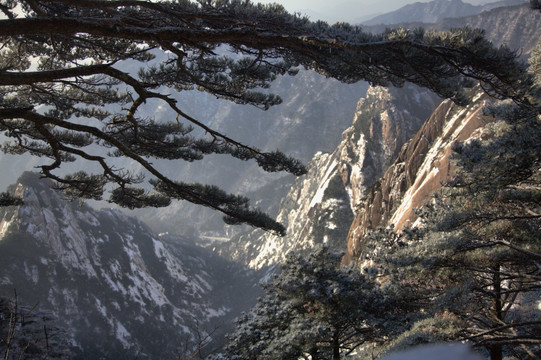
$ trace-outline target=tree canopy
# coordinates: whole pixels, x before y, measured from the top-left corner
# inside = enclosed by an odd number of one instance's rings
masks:
[[[421,334],[430,326],[432,335],[428,339],[434,341],[438,334],[446,340],[469,341],[477,347],[485,349],[491,360],[537,358],[541,357],[541,318],[538,306],[541,287],[541,171],[541,39],[531,56],[529,70],[534,80],[526,92],[529,106],[507,100],[485,106],[484,113],[495,118],[468,141],[455,143],[452,159],[456,167],[454,175],[434,197],[433,201],[418,210],[423,226],[419,229],[407,229],[400,234],[387,230],[371,234],[372,242],[382,255],[373,257],[390,283],[403,288],[403,293],[410,293],[411,302],[422,326],[414,326],[396,342],[424,341],[428,338]],[[429,324],[441,324],[442,320],[448,326],[434,326]]]
[[[458,103],[467,102],[464,89],[477,80],[490,95],[524,101],[522,86],[530,80],[513,52],[505,48],[495,48],[483,36],[483,31],[464,28],[445,32],[398,29],[375,35],[363,32],[360,27],[339,23],[331,26],[323,22],[313,22],[297,14],[289,14],[279,5],[261,5],[242,0],[188,0],[166,1],[104,0],[5,0],[0,3],[3,18],[0,22],[0,130],[12,140],[2,147],[5,152],[15,154],[27,153],[52,160],[40,168],[42,176],[55,180],[59,188],[74,197],[103,199],[105,191],[110,191],[109,201],[128,208],[167,206],[172,199],[185,200],[221,211],[228,223],[245,223],[282,234],[285,227],[249,205],[246,197],[228,194],[214,186],[183,182],[166,177],[152,162],[152,158],[195,161],[209,154],[226,154],[242,160],[255,160],[265,171],[286,171],[299,176],[306,171],[302,164],[278,151],[268,152],[241,143],[205,125],[207,120],[185,112],[172,93],[198,89],[226,100],[266,109],[282,102],[279,97],[264,91],[276,77],[294,73],[301,66],[345,82],[368,81],[374,84],[399,86],[407,81],[426,87]],[[152,99],[171,109],[175,116],[163,123],[143,115]],[[126,157],[139,164],[145,172],[136,174],[116,168],[108,160],[113,157]],[[58,174],[62,164],[76,161],[77,172],[64,176]],[[86,172],[84,162],[97,163],[101,169],[98,173]],[[155,190],[149,193],[141,182],[147,178]],[[194,127],[203,130],[204,136],[193,136]],[[126,71],[128,64],[138,71]]]
[[[340,267],[341,254],[334,254],[327,248],[318,248],[308,257],[290,253],[280,272],[269,283],[263,284],[266,294],[251,311],[238,319],[236,329],[230,336],[230,342],[225,353],[217,357],[231,359],[323,359],[340,359],[349,354],[361,344],[382,339],[382,329],[391,327],[393,320],[392,310],[396,304],[375,281],[361,274],[359,270],[352,267]]]

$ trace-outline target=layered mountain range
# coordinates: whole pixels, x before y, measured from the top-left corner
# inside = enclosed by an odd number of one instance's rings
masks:
[[[385,25],[411,22],[430,23],[436,23],[448,18],[460,18],[478,14],[495,8],[518,5],[523,5],[528,1],[524,0],[506,0],[493,2],[481,5],[473,5],[467,2],[460,0],[437,0],[426,3],[416,2],[405,6],[392,12],[377,16],[369,20],[363,22],[363,25]]]
[[[442,31],[454,28],[467,27],[483,29],[487,38],[493,42],[496,46],[500,46],[504,45],[516,51],[521,55],[525,56],[532,51],[539,37],[539,27],[540,13],[531,10],[528,4],[505,6],[496,6],[488,10],[468,16],[458,17],[450,17],[446,16],[438,22],[429,22],[418,20],[407,21],[403,19],[391,26],[386,24],[373,25],[364,27],[365,30],[375,33],[384,31],[390,27],[402,27],[412,29],[421,27],[431,30]]]

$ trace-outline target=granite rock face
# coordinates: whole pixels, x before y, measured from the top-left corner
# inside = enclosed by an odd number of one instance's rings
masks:
[[[445,181],[449,179],[452,174],[453,167],[450,160],[454,143],[458,141],[464,141],[476,133],[474,132],[492,120],[482,115],[482,106],[485,101],[483,95],[477,95],[471,104],[465,107],[460,107],[447,100],[440,104],[415,136],[402,148],[397,158],[380,179],[374,183],[370,190],[365,193],[366,201],[357,214],[351,226],[347,239],[346,262],[359,258],[363,249],[363,239],[367,232],[374,230],[379,227],[392,227],[397,230],[414,224],[416,219],[414,209],[422,206],[425,202],[430,200],[430,195],[439,189]]]
[[[244,263],[255,269],[272,266],[281,263],[289,251],[308,251],[318,244],[325,244],[338,251],[346,251],[345,239],[350,226],[363,202],[365,192],[383,173],[398,155],[401,147],[421,126],[424,121],[440,101],[436,96],[425,90],[412,85],[408,85],[403,88],[391,88],[373,87],[369,88],[366,97],[361,99],[357,106],[352,125],[343,132],[341,144],[331,153],[318,153],[309,164],[308,174],[295,180],[288,193],[281,201],[277,219],[287,226],[287,236],[280,237],[257,230],[249,231],[238,235],[220,247],[220,252],[225,256]]]
[[[367,96],[359,101],[354,117],[352,126],[342,133],[343,140],[336,151],[339,153],[341,177],[351,199],[351,205],[355,212],[360,205],[366,191],[376,180],[380,178],[398,155],[401,148],[417,131],[441,100],[428,91],[412,85],[407,85],[402,88],[393,88],[373,87],[367,92]]]

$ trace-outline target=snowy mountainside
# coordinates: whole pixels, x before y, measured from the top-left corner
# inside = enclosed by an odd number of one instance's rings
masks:
[[[298,251],[309,250],[316,244],[326,244],[338,251],[345,251],[345,238],[355,214],[364,190],[379,178],[397,155],[400,148],[421,126],[423,122],[440,100],[428,91],[412,85],[406,85],[404,89],[375,87],[369,88],[366,97],[359,101],[354,117],[353,123],[342,135],[342,141],[333,153],[317,153],[309,165],[309,172],[306,176],[296,179],[288,194],[281,202],[277,220],[287,225],[287,236],[280,237],[257,230],[235,236],[232,240],[223,244],[219,250],[222,255],[244,263],[255,269],[271,266],[282,262],[288,252],[294,250]]]
[[[52,190],[34,174],[26,172],[12,189],[15,194],[25,198],[22,206],[0,209],[0,262],[4,264],[0,271],[0,296],[11,297],[15,288],[22,304],[39,304],[40,309],[48,309],[58,321],[57,325],[69,334],[71,343],[81,358],[175,358],[178,345],[194,335],[193,328],[197,325],[202,334],[214,326],[232,318],[252,305],[252,299],[240,294],[256,291],[252,286],[257,282],[242,267],[229,264],[219,257],[189,243],[156,235],[140,221],[129,217],[117,210],[96,211],[85,205],[65,201],[60,193]]]
[[[529,54],[532,51],[541,35],[541,28],[538,23],[541,18],[541,14],[531,9],[528,4],[519,5],[495,7],[474,15],[468,16],[448,18],[443,19],[434,23],[419,21],[413,21],[401,20],[393,25],[393,27],[403,27],[409,29],[413,29],[421,27],[427,30],[445,31],[454,28],[467,27],[484,29],[486,38],[493,42],[494,46],[500,46],[504,45],[516,51],[521,55]],[[385,31],[390,25],[365,25],[364,30],[369,32],[378,33]]]
[[[410,4],[391,12],[377,16],[369,20],[363,22],[363,25],[394,24],[409,22],[415,22],[434,23],[442,20],[446,18],[452,18],[463,17],[473,15],[499,7],[525,4],[527,0],[508,0],[492,2],[481,5],[473,5],[467,2],[460,0],[436,0],[428,2],[417,2]]]

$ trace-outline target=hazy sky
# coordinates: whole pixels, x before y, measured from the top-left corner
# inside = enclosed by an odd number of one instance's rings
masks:
[[[269,3],[280,3],[291,12],[299,12],[308,16],[313,20],[320,19],[331,22],[342,21],[353,22],[366,19],[378,14],[395,10],[410,3],[419,2],[427,2],[430,0],[330,0],[254,0],[254,2]],[[476,5],[496,1],[494,0],[462,0]]]

